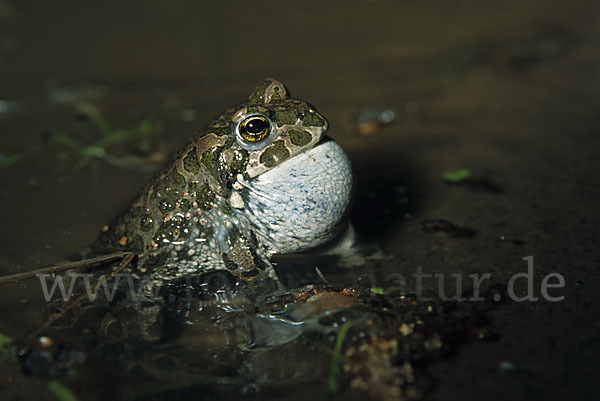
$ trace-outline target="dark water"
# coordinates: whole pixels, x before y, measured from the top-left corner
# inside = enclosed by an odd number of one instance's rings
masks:
[[[600,193],[599,169],[600,11],[596,1],[517,1],[289,3],[273,2],[200,5],[190,1],[174,5],[164,1],[83,3],[74,1],[26,2],[0,0],[0,131],[4,156],[20,154],[22,159],[0,170],[2,208],[0,212],[0,273],[9,274],[43,266],[87,245],[106,222],[122,209],[150,175],[152,167],[188,139],[189,135],[226,107],[244,98],[253,83],[269,75],[284,81],[295,97],[309,100],[330,120],[331,134],[349,153],[357,176],[357,197],[351,218],[362,241],[379,247],[387,257],[352,274],[331,269],[324,273],[335,282],[351,285],[365,272],[363,287],[390,288],[396,272],[410,279],[420,265],[425,273],[461,274],[467,287],[468,274],[492,274],[482,286],[503,294],[512,275],[528,270],[523,258],[533,254],[535,302],[489,302],[457,307],[437,330],[444,335],[449,320],[461,320],[465,311],[484,315],[497,341],[448,341],[454,352],[433,359],[423,370],[423,399],[591,399],[595,397],[600,353],[598,313]],[[248,391],[247,398],[328,398],[327,378],[333,345],[330,339],[320,344],[328,350],[290,347],[278,367],[326,366],[308,386],[285,380],[265,393]],[[152,128],[148,134],[109,148],[120,160],[81,160],[81,154],[56,142],[57,133],[92,141],[88,136],[99,127],[83,117],[90,105],[114,127],[134,131],[144,122]],[[0,333],[17,338],[40,319],[44,303],[37,282],[25,282],[1,288]],[[79,376],[65,380],[81,399],[100,399],[107,387],[126,398],[149,383],[125,377],[127,386],[114,390],[121,373],[89,365]],[[40,381],[23,378],[15,365],[2,364],[0,388],[6,399],[51,398]],[[396,112],[394,123],[362,136],[355,123],[358,113],[372,107]],[[237,397],[228,386],[181,386],[171,396]],[[565,300],[549,303],[539,293],[544,276],[560,272],[566,284],[548,293]],[[395,393],[356,390],[346,381],[344,396],[398,399]],[[442,173],[468,167],[473,175],[459,186],[443,182]],[[426,290],[437,291],[438,282],[432,278],[423,280]],[[400,324],[405,312],[392,308],[397,314],[386,325]],[[527,290],[525,280],[517,280],[516,291],[521,295]],[[257,356],[254,367],[269,366]]]

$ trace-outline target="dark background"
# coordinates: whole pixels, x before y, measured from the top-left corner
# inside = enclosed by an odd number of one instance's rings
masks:
[[[283,81],[294,96],[310,101],[330,120],[331,135],[349,152],[358,180],[356,206],[352,216],[359,235],[379,245],[390,258],[376,274],[381,281],[391,273],[413,274],[418,266],[431,273],[492,273],[492,284],[504,285],[513,274],[526,270],[525,256],[534,255],[536,296],[543,276],[554,271],[563,275],[567,285],[550,293],[566,297],[562,302],[506,302],[489,313],[498,342],[466,345],[454,357],[436,363],[430,369],[437,382],[426,400],[596,399],[600,359],[599,289],[600,159],[600,4],[596,1],[437,1],[227,2],[201,4],[195,1],[93,2],[64,1],[34,2],[0,0],[0,150],[4,158],[20,153],[23,159],[0,170],[0,273],[7,274],[43,266],[85,246],[109,219],[122,209],[150,175],[149,171],[115,166],[99,159],[78,170],[69,167],[69,152],[57,145],[26,153],[56,132],[73,132],[74,117],[82,104],[92,103],[113,127],[132,127],[146,118],[158,127],[149,144],[159,153],[170,154],[219,111],[245,97],[253,83],[269,75]],[[39,291],[32,282],[1,288],[0,332],[14,337],[31,327],[42,306]],[[361,110],[372,107],[396,111],[396,121],[372,135],[359,135],[355,121]],[[444,219],[474,234],[464,236],[422,229],[424,219]],[[442,182],[442,173],[465,167],[474,172],[470,184],[455,186]],[[12,383],[14,371],[3,374],[1,387],[17,394],[31,391],[29,385]],[[132,150],[123,145],[110,150],[123,156]],[[508,361],[515,369],[501,369]]]

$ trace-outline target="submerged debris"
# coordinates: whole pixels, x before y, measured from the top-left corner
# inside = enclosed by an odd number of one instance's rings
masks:
[[[58,154],[64,154],[62,166],[77,170],[81,170],[95,160],[101,160],[118,167],[149,169],[153,170],[166,159],[165,153],[158,151],[143,155],[139,152],[126,151],[124,155],[119,155],[122,151],[120,147],[133,143],[141,143],[148,139],[160,130],[160,126],[155,122],[148,120],[142,120],[135,126],[125,129],[112,129],[105,118],[100,114],[93,114],[93,117],[89,117],[90,125],[85,132],[53,131],[46,132],[40,140],[21,152],[9,154],[0,154],[0,170],[5,169],[50,148],[55,148],[59,150]]]
[[[555,27],[545,27],[529,35],[518,38],[494,41],[482,45],[481,58],[484,63],[495,66],[508,66],[517,69],[522,69],[534,66],[543,62],[560,56],[566,53],[573,45],[573,35],[563,28],[554,26]]]
[[[505,374],[509,374],[515,372],[517,369],[516,365],[510,361],[501,361],[499,364],[499,368],[501,372]]]
[[[11,153],[0,153],[0,171],[39,154],[45,152],[57,155],[60,160],[57,164],[66,169],[82,169],[95,160],[100,160],[118,167],[135,168],[146,170],[152,170],[166,160],[167,155],[154,144],[156,134],[163,129],[161,123],[154,119],[145,118],[126,128],[116,128],[111,125],[96,102],[107,95],[108,91],[105,87],[85,84],[73,87],[63,87],[51,82],[46,85],[49,93],[48,99],[51,104],[67,108],[68,112],[73,114],[74,120],[70,127],[59,129],[49,129],[42,133],[40,139],[23,150]],[[20,103],[0,100],[0,114],[11,112],[20,111],[22,107]]]
[[[189,298],[185,292],[169,291],[169,296],[186,297],[177,302],[129,305],[133,301],[119,298],[115,307],[97,300],[72,310],[54,329],[65,333],[55,337],[39,337],[37,344],[22,355],[23,365],[29,374],[45,376],[67,374],[84,358],[83,352],[65,346],[59,338],[71,338],[90,349],[86,356],[94,360],[106,361],[124,370],[124,381],[128,375],[153,378],[157,386],[143,388],[144,394],[161,394],[173,383],[173,391],[183,391],[175,383],[183,372],[190,383],[204,383],[200,387],[186,385],[186,394],[191,398],[212,387],[237,391],[269,393],[270,389],[301,383],[321,383],[324,375],[328,375],[327,390],[343,397],[346,392],[362,391],[374,398],[389,401],[417,400],[430,389],[431,381],[426,369],[430,364],[453,354],[461,344],[476,340],[488,340],[493,336],[472,333],[486,333],[488,306],[465,303],[443,302],[431,296],[432,301],[419,301],[416,295],[410,293],[401,297],[388,297],[377,287],[338,288],[321,285],[308,285],[262,301],[254,307],[249,299],[234,295],[239,289],[224,287],[222,291],[213,291],[214,297]],[[156,309],[160,304],[165,310],[165,318],[157,328],[162,330],[161,338],[143,339],[140,333],[127,332],[128,319],[146,319],[146,309]]]
[[[456,238],[471,238],[477,235],[477,231],[473,229],[466,227],[461,227],[455,224],[443,219],[428,219],[421,222],[422,229],[424,232],[431,233],[443,232],[448,234]]]
[[[23,103],[19,101],[11,100],[6,100],[0,99],[0,116],[4,114],[9,114],[18,113],[24,111],[25,108]]]
[[[410,361],[405,361],[400,364],[394,364],[398,351],[398,340],[394,338],[388,339],[375,336],[369,338],[359,346],[349,348],[346,352],[346,357],[362,360],[362,364],[348,364],[344,366],[346,372],[354,373],[355,377],[350,382],[350,386],[376,395],[378,399],[386,401],[413,400],[421,397],[422,393],[415,384],[414,369]],[[361,375],[359,371],[366,368],[366,373]]]
[[[498,242],[505,243],[522,246],[526,244],[526,241],[523,240],[515,237],[511,237],[503,235],[501,235],[497,237],[498,241]]]
[[[372,135],[378,132],[386,126],[392,123],[396,118],[396,113],[394,110],[390,109],[374,107],[369,107],[360,110],[357,115],[356,120],[356,124],[359,134],[364,135]]]
[[[75,367],[81,364],[85,361],[86,357],[85,353],[79,350],[66,347],[62,344],[56,343],[50,337],[40,336],[37,340],[36,345],[22,352],[20,356],[22,368],[27,375],[35,375],[47,377],[57,377],[72,374]]]

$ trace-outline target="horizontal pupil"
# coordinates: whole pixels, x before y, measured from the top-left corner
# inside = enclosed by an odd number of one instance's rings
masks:
[[[263,132],[267,129],[267,122],[261,119],[254,119],[250,121],[245,125],[245,127],[246,131],[251,134],[259,134]]]

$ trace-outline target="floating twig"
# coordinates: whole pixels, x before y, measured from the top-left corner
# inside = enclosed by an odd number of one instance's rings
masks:
[[[67,270],[69,270],[92,265],[98,263],[120,258],[125,257],[133,252],[119,252],[74,262],[67,263],[43,268],[27,272],[4,276],[0,277],[0,284],[5,284],[28,279],[35,277],[39,274],[55,273]]]

